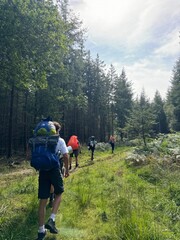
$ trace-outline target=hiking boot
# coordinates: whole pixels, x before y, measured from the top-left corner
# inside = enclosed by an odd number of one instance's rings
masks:
[[[76,166],[76,168],[80,165],[77,163]]]
[[[50,217],[48,221],[45,225],[45,228],[49,230],[51,232],[49,233],[58,234],[58,231],[56,227],[55,226],[55,221],[53,221]]]
[[[69,167],[69,170],[71,170],[72,166],[71,168],[71,164]]]
[[[39,233],[38,231],[38,238],[35,240],[44,240],[44,239],[46,235],[46,230],[45,232],[44,232]]]

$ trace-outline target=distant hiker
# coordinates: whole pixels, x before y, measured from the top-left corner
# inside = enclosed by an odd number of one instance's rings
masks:
[[[78,157],[80,150],[80,144],[77,136],[76,135],[72,135],[69,140],[67,144],[67,146],[71,146],[73,150],[74,151],[70,154],[69,163],[69,171],[72,167],[72,160],[74,154],[75,157],[76,165],[74,166],[78,167],[79,166]]]
[[[115,143],[115,137],[112,135],[111,134],[109,141],[110,146],[111,144],[112,153],[114,153]]]
[[[91,136],[89,139],[88,146],[88,150],[91,150],[91,160],[95,159],[94,158],[94,153],[97,142],[98,141],[96,141],[94,136]]]
[[[39,223],[38,236],[36,240],[43,240],[46,235],[46,228],[51,232],[49,233],[57,234],[58,230],[55,225],[55,218],[61,201],[61,197],[64,190],[62,175],[60,171],[59,157],[57,156],[59,151],[63,154],[63,158],[65,167],[65,177],[69,177],[68,166],[68,150],[64,140],[59,136],[59,132],[61,128],[60,124],[57,122],[53,122],[49,119],[42,120],[37,126],[34,131],[34,138],[30,139],[29,142],[32,150],[32,154],[31,165],[37,170],[39,170],[39,190],[38,188],[39,208],[38,213]],[[55,197],[51,214],[46,224],[44,223],[46,210],[47,201],[50,196],[50,192],[51,184],[54,189]]]

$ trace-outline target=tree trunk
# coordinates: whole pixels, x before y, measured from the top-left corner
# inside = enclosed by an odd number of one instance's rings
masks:
[[[28,92],[25,92],[25,96],[24,111],[24,124],[23,122],[24,126],[24,141],[23,139],[24,152],[28,151],[27,150],[27,104],[28,96]]]
[[[13,117],[14,111],[13,111],[14,95],[14,85],[13,85],[11,90],[10,97],[10,107],[9,122],[8,137],[8,142],[7,155],[8,160],[12,155],[12,140],[13,124]]]
[[[142,134],[144,144],[145,148],[147,146],[146,141],[146,139],[145,134],[143,129]]]

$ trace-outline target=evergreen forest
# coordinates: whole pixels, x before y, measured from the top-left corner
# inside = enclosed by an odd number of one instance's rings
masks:
[[[118,140],[123,142],[127,139],[141,138],[146,147],[148,137],[154,137],[158,134],[174,133],[180,131],[180,57],[172,67],[172,76],[170,80],[171,86],[167,93],[166,99],[163,99],[157,89],[153,100],[149,100],[144,89],[137,97],[133,91],[133,82],[128,80],[128,72],[123,68],[120,75],[112,64],[108,69],[98,54],[95,59],[92,58],[90,50],[85,49],[86,29],[83,29],[81,20],[69,10],[68,0],[56,1],[56,5],[53,0],[0,0],[0,7],[0,112],[0,154],[8,159],[16,155],[25,155],[27,148],[27,142],[36,124],[44,117],[50,116],[62,124],[61,136],[67,141],[70,135],[77,134],[81,143],[87,143],[88,137],[94,134],[98,142],[107,142],[111,134],[116,135]]]

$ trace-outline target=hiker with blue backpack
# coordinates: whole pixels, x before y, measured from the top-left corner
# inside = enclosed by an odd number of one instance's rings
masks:
[[[42,120],[37,126],[34,131],[34,137],[29,140],[29,144],[31,148],[31,166],[39,171],[39,185],[38,189],[39,207],[38,213],[39,223],[38,236],[36,240],[43,240],[46,235],[47,229],[51,232],[49,233],[57,234],[58,230],[55,225],[55,220],[57,212],[59,208],[63,191],[64,193],[63,177],[60,170],[59,153],[63,154],[63,159],[65,168],[64,177],[69,177],[68,162],[68,150],[65,141],[59,136],[59,132],[61,128],[60,124],[57,122],[53,122],[49,119]],[[52,185],[54,189],[55,197],[51,213],[49,219],[45,225],[45,218],[47,201],[50,196],[50,189]]]
[[[48,206],[51,208],[53,207],[53,205],[55,197],[54,189],[53,185],[51,185],[50,194]],[[59,155],[60,169],[62,175],[64,178],[65,170],[63,159],[63,156],[60,152],[58,155]],[[68,153],[70,154],[74,151],[73,150],[71,146],[68,146],[67,149],[68,149]],[[69,160],[70,162],[70,157]]]

